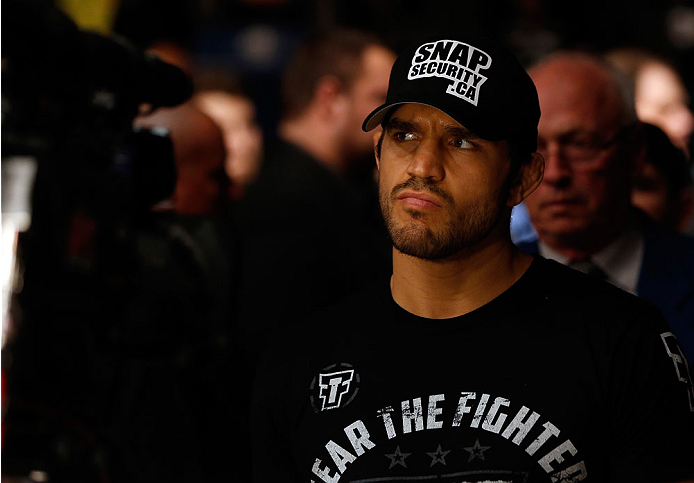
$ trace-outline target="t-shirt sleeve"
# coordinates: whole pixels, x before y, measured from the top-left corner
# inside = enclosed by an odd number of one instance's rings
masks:
[[[618,336],[613,334],[612,348],[608,358],[608,391],[610,403],[609,436],[612,440],[611,481],[627,481],[668,482],[694,479],[694,446],[692,442],[694,434],[694,390],[688,368],[688,364],[675,337],[657,309],[647,304],[639,305],[633,317],[625,318],[623,328]]]

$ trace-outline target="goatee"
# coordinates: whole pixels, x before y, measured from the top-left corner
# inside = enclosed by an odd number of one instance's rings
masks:
[[[388,233],[395,248],[405,254],[418,258],[433,261],[450,258],[467,248],[483,240],[494,228],[500,219],[504,205],[501,194],[495,199],[480,200],[463,207],[456,206],[454,198],[434,182],[412,176],[406,181],[395,186],[388,194],[381,185],[379,188],[381,208]],[[396,222],[393,212],[393,205],[397,200],[398,194],[405,189],[416,191],[426,191],[437,196],[444,204],[442,209],[448,212],[450,216],[438,229],[432,229],[426,223],[418,221],[427,219],[428,213],[413,209],[405,209],[411,220],[404,223]]]

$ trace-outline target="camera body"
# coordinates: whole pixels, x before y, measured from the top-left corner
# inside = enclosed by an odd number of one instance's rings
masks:
[[[4,196],[23,184],[27,221],[15,235],[13,284],[3,327],[3,476],[49,473],[51,481],[107,481],[111,475],[121,442],[109,437],[111,418],[109,378],[122,369],[114,337],[122,325],[126,303],[136,291],[143,258],[138,241],[153,228],[153,205],[171,196],[177,179],[171,140],[166,130],[133,127],[133,119],[143,111],[181,104],[192,95],[192,82],[182,70],[138,49],[122,39],[79,30],[64,14],[40,1],[17,0],[4,2],[2,111],[3,237],[16,227],[10,225],[12,203]],[[30,181],[18,184],[10,173],[31,171]]]

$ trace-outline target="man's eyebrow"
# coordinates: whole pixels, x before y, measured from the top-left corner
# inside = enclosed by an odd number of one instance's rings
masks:
[[[575,127],[573,128],[567,129],[558,133],[555,137],[561,139],[565,139],[582,136],[593,137],[597,136],[598,133],[594,131],[588,130],[582,127]]]
[[[455,137],[461,137],[461,138],[474,140],[475,139],[481,139],[481,138],[468,129],[464,127],[450,125],[445,127],[445,130]]]
[[[389,120],[385,126],[385,130],[396,130],[408,132],[412,132],[417,131],[417,126],[410,122],[394,117]]]

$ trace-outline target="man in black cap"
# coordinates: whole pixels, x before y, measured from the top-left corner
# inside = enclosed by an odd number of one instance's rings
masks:
[[[691,431],[694,397],[686,363],[678,344],[656,308],[619,289],[543,258],[522,253],[510,242],[509,212],[538,186],[543,176],[543,159],[536,151],[539,106],[534,84],[513,56],[487,40],[447,36],[418,42],[403,52],[393,66],[386,103],[368,116],[363,129],[384,128],[374,136],[382,211],[393,243],[393,276],[313,317],[292,339],[301,341],[288,350],[285,342],[272,347],[257,377],[254,410],[254,470],[257,481],[359,482],[432,480],[448,482],[675,481],[692,477],[690,448],[685,448],[685,431]]]

